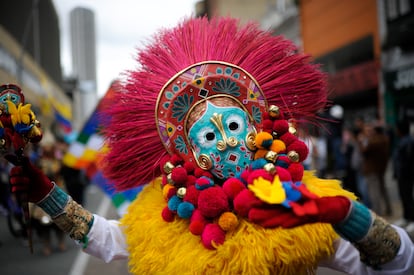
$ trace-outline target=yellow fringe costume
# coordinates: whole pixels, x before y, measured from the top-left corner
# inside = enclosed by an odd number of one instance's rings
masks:
[[[160,215],[166,204],[159,187],[160,181],[156,180],[151,184],[146,186],[139,196],[130,206],[127,213],[121,220],[126,235],[128,248],[130,253],[129,267],[132,274],[278,274],[282,275],[315,274],[317,266],[319,261],[333,254],[333,242],[338,236],[330,224],[317,223],[304,225],[289,229],[278,228],[267,229],[240,218],[240,223],[236,230],[227,233],[225,242],[214,250],[207,249],[202,245],[199,237],[192,234],[188,228],[188,220],[177,218],[172,222],[165,222]],[[318,179],[313,173],[306,170],[302,181],[310,191],[322,197],[340,195],[353,199],[357,199],[353,194],[341,188],[339,180]]]

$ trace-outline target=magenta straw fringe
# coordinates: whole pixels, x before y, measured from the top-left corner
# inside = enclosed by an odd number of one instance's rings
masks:
[[[260,30],[258,26],[252,23],[240,27],[238,19],[222,18],[209,20],[205,18],[190,18],[184,20],[175,28],[162,30],[137,54],[138,70],[125,72],[126,80],[119,89],[113,107],[104,111],[112,119],[104,131],[110,151],[104,158],[104,174],[115,186],[116,190],[123,190],[147,183],[160,174],[159,162],[167,153],[158,136],[155,119],[155,108],[158,94],[166,82],[176,74],[194,63],[211,60],[223,61],[237,65],[251,74],[258,82],[265,94],[269,105],[273,104],[278,106],[292,117],[301,120],[312,120],[317,112],[325,108],[327,92],[325,76],[315,64],[310,63],[310,57],[299,52],[296,47],[289,41],[280,36],[274,36],[270,33]]]

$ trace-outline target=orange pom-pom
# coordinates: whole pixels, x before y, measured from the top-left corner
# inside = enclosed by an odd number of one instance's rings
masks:
[[[237,227],[238,223],[238,219],[234,213],[230,212],[224,212],[220,217],[218,221],[218,223],[221,229],[225,230],[223,231],[228,231],[233,230]]]
[[[266,132],[261,132],[256,135],[255,141],[257,148],[262,149],[268,148],[271,146],[273,139],[272,135],[270,133]]]
[[[273,140],[272,144],[270,148],[271,151],[278,153],[280,153],[286,150],[286,146],[284,142],[280,140],[275,139],[277,140]]]
[[[264,158],[266,154],[269,151],[266,149],[258,149],[255,153],[254,157],[255,161],[257,159]]]

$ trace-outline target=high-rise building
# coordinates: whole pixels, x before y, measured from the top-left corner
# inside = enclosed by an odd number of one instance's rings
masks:
[[[95,24],[94,12],[89,9],[81,7],[77,7],[70,12],[71,44],[73,77],[77,78],[78,86],[78,92],[74,94],[74,111],[75,121],[83,121],[88,117],[95,107],[97,100],[96,60],[96,47]]]

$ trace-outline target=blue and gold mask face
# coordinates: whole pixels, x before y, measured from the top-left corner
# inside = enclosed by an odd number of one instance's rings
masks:
[[[251,132],[255,132],[254,126],[250,123],[249,118],[246,112],[240,108],[232,106],[228,107],[219,107],[207,101],[207,106],[204,113],[190,128],[188,134],[191,145],[194,151],[194,156],[199,162],[203,162],[206,169],[208,169],[212,174],[221,179],[232,177],[250,164],[253,158],[253,153],[247,148],[246,140]]]

